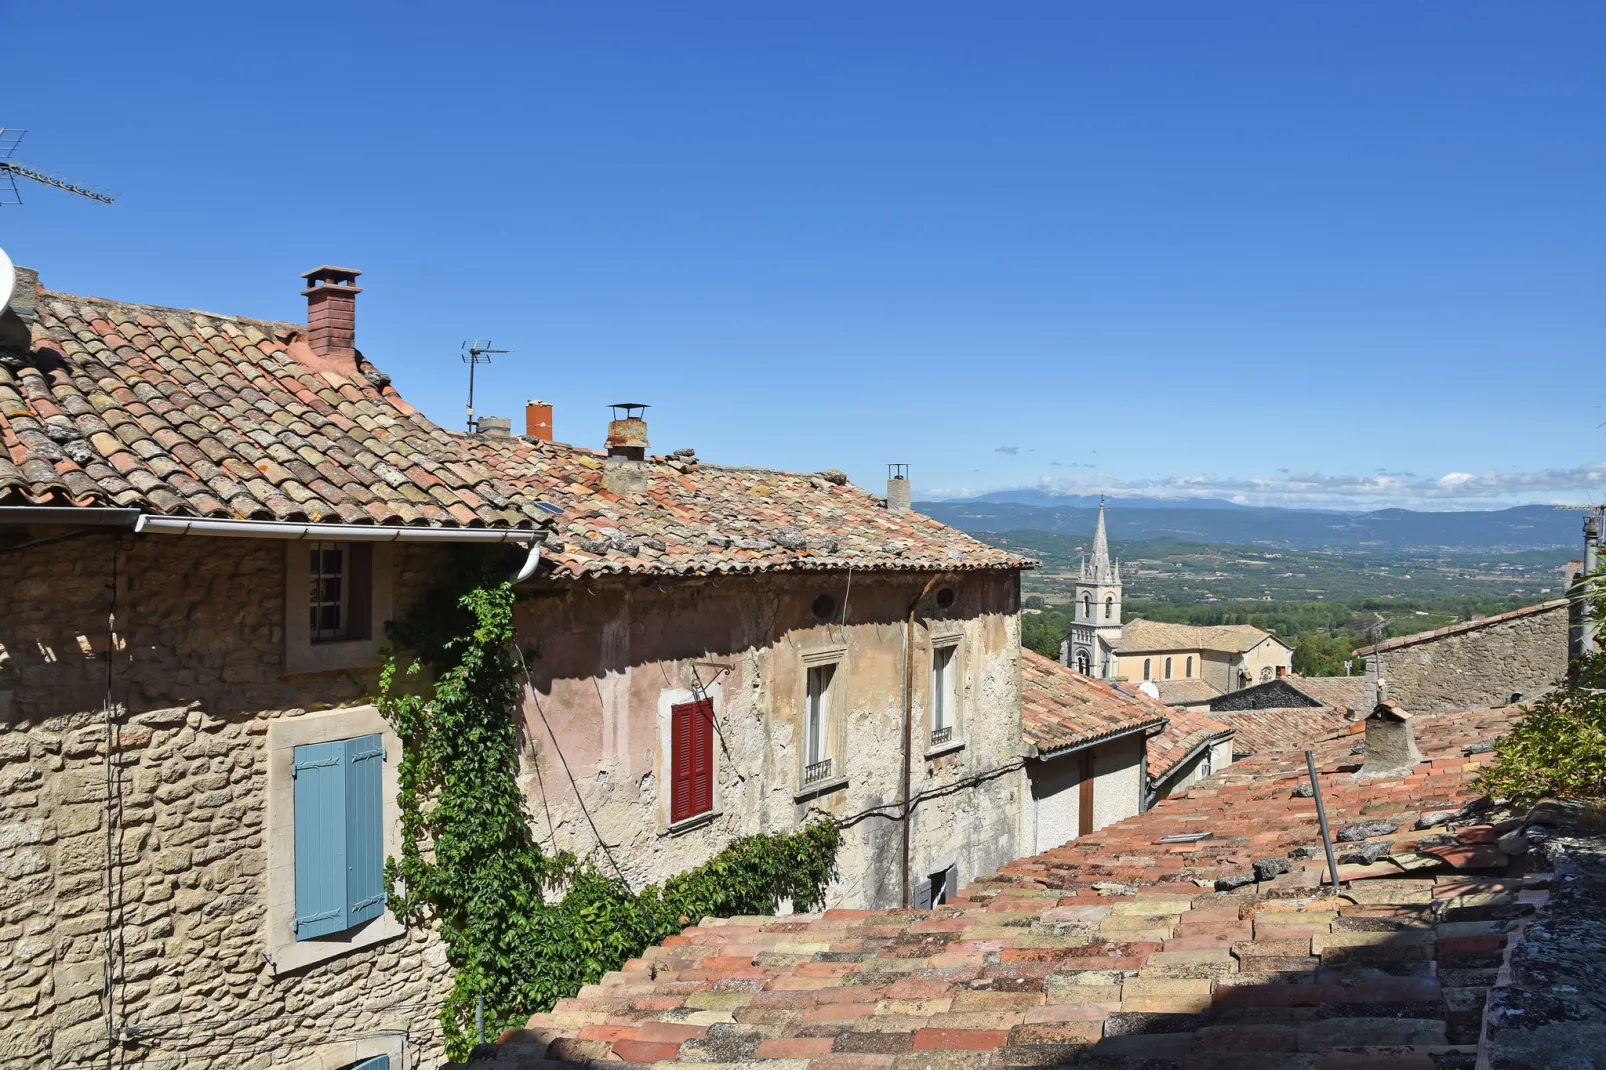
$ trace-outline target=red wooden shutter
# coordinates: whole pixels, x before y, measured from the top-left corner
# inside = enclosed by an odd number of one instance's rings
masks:
[[[714,713],[711,701],[704,700],[690,705],[691,717],[694,726],[692,764],[692,798],[694,814],[705,813],[713,809],[713,719]]]
[[[693,800],[693,765],[695,727],[694,704],[674,705],[671,710],[671,822],[683,821],[696,813]]]

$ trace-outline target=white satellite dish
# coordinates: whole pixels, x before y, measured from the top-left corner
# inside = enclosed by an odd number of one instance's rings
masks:
[[[14,291],[15,279],[15,272],[13,264],[2,247],[0,249],[0,309],[7,307]]]

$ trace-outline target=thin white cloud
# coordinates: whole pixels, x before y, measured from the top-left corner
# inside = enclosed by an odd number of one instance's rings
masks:
[[[1328,475],[1317,472],[1294,473],[1279,469],[1276,477],[1222,477],[1203,473],[1143,479],[1112,478],[1106,473],[1050,475],[1040,479],[1035,489],[1067,494],[1111,493],[1127,497],[1223,499],[1249,505],[1314,506],[1363,509],[1387,506],[1434,509],[1495,508],[1524,503],[1570,503],[1606,500],[1606,462],[1528,472],[1450,472],[1434,477],[1380,470],[1370,475]]]
[[[1012,455],[1017,455],[1020,451],[1020,447],[1011,445],[1009,446],[1000,446],[995,448],[994,452]]]

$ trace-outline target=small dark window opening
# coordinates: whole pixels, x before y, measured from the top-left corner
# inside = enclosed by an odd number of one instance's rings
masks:
[[[1113,596],[1107,596],[1105,604],[1105,619],[1111,619],[1113,616]]]
[[[950,866],[944,870],[931,874],[915,888],[915,907],[922,909],[929,909],[946,904],[957,892],[957,866]]]
[[[1146,658],[1143,662],[1143,679],[1148,681],[1151,677],[1151,659]]]
[[[937,592],[936,599],[937,606],[942,609],[947,609],[953,606],[956,599],[956,595],[952,588],[943,587]]]
[[[818,596],[812,603],[812,612],[815,619],[822,622],[828,621],[833,618],[836,608],[836,603],[834,597],[829,592]]]

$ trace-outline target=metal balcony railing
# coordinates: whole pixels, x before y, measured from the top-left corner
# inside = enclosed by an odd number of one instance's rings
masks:
[[[831,775],[833,762],[830,758],[806,766],[803,775],[803,785],[811,785],[828,779]]]
[[[930,735],[930,744],[933,746],[944,744],[951,740],[953,732],[952,726],[946,726],[941,728],[933,730]]]

